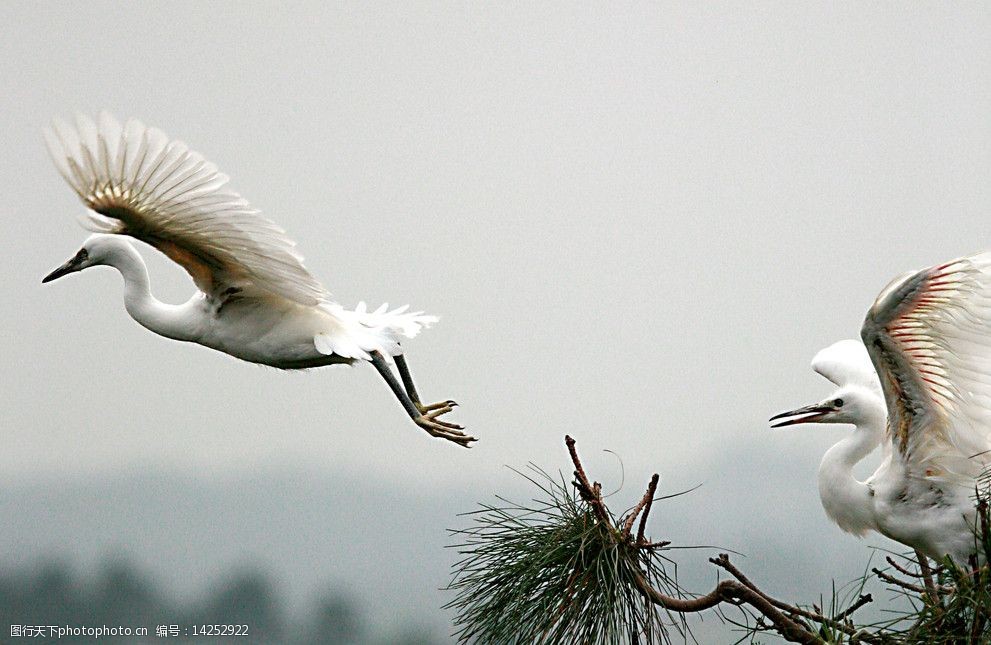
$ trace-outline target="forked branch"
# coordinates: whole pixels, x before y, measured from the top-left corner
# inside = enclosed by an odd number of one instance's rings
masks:
[[[851,635],[859,631],[845,621],[855,611],[872,600],[870,595],[864,595],[838,616],[832,618],[782,602],[763,592],[730,562],[728,555],[721,554],[709,561],[725,570],[737,580],[721,580],[711,592],[695,598],[679,598],[662,593],[653,587],[642,573],[638,572],[634,578],[637,589],[652,603],[676,613],[694,613],[714,608],[724,603],[736,606],[748,605],[765,618],[782,637],[791,642],[819,644],[826,642],[799,618],[830,626]],[[582,500],[588,504],[596,518],[608,530],[604,532],[618,542],[641,548],[668,544],[664,542],[651,543],[643,536],[658,482],[658,475],[654,474],[643,497],[618,528],[612,523],[610,514],[601,496],[601,485],[590,481],[578,455],[574,439],[567,435],[565,439],[574,467],[574,485]],[[640,521],[635,541],[631,536],[633,526],[639,515]]]

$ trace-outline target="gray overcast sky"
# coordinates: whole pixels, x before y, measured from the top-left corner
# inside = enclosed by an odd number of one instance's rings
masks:
[[[316,3],[22,3],[0,2],[0,79],[3,296],[0,478],[16,483],[156,472],[224,479],[260,471],[332,472],[428,492],[455,488],[481,500],[513,481],[503,465],[565,466],[562,435],[573,433],[601,478],[619,479],[619,465],[604,449],[621,455],[629,487],[658,470],[666,492],[705,481],[706,514],[738,515],[759,528],[770,504],[794,514],[775,539],[810,534],[825,544],[855,542],[825,521],[815,493],[815,470],[822,453],[845,430],[823,426],[776,433],[766,429],[769,414],[825,397],[830,388],[807,367],[814,352],[839,338],[856,337],[864,312],[888,279],[907,270],[991,246],[991,12],[985,4],[901,3],[590,4]],[[120,279],[109,270],[88,272],[42,287],[39,278],[73,254],[86,234],[73,221],[81,208],[46,156],[40,132],[52,115],[104,109],[154,125],[189,143],[233,178],[232,185],[297,239],[311,269],[344,305],[407,302],[443,318],[407,348],[423,396],[459,400],[457,415],[481,441],[470,452],[430,439],[411,424],[370,367],[283,374],[154,336],[129,319],[122,307]],[[182,271],[144,247],[158,297],[178,303],[192,287]],[[727,544],[734,535],[702,538]]]

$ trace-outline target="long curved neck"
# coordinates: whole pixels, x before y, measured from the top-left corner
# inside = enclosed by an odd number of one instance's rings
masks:
[[[871,529],[876,529],[872,491],[865,483],[857,480],[853,473],[853,467],[871,453],[879,444],[883,436],[885,420],[885,409],[880,407],[859,425],[854,431],[829,449],[821,461],[818,474],[818,484],[821,502],[828,516],[845,531],[861,534]]]
[[[106,264],[115,268],[121,273],[125,283],[124,301],[126,310],[133,319],[146,328],[155,333],[178,340],[195,340],[195,334],[189,323],[185,307],[162,303],[151,295],[149,275],[145,263],[138,253],[130,244],[122,243],[114,247],[112,251],[105,260]]]

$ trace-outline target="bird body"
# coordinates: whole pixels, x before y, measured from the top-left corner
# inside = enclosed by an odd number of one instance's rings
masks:
[[[57,168],[87,206],[84,223],[95,232],[73,258],[44,278],[43,283],[92,266],[105,265],[118,269],[125,282],[124,305],[129,315],[149,330],[172,339],[199,344],[247,361],[283,369],[301,369],[365,361],[372,362],[413,420],[432,435],[466,446],[475,439],[461,432],[461,426],[438,419],[456,406],[452,400],[424,406],[420,401],[399,342],[435,322],[437,318],[402,308],[368,311],[363,303],[351,311],[332,301],[323,286],[306,271],[294,245],[281,228],[257,213],[237,194],[225,188],[227,177],[187,146],[133,120],[122,126],[107,114],[100,115],[99,124],[80,116],[75,129],[58,120],[45,137]],[[151,295],[149,273],[138,251],[122,235],[149,243],[186,269],[199,290],[187,301],[178,305],[164,304]],[[393,367],[398,370],[403,385],[394,377]]]
[[[889,449],[874,473],[864,481],[857,480],[852,468],[879,447],[890,447],[885,441],[886,412],[882,398],[868,395],[855,423],[855,430],[826,451],[820,464],[817,480],[820,499],[827,516],[843,530],[862,537],[872,530],[903,544],[909,545],[938,560],[949,553],[957,562],[966,562],[966,556],[974,550],[972,486],[946,486],[929,478],[913,478],[902,459],[893,458]],[[850,405],[850,392],[842,394],[846,406]]]
[[[899,459],[893,459],[885,462],[867,482],[869,493],[868,502],[876,519],[878,532],[896,541],[910,546],[940,562],[947,554],[960,565],[966,565],[971,554],[975,553],[975,521],[974,482],[945,482],[932,477],[917,476]]]
[[[862,331],[863,343],[844,340],[818,353],[812,366],[840,388],[822,402],[773,416],[771,420],[784,419],[773,427],[806,423],[851,423],[855,430],[828,450],[820,463],[818,482],[820,498],[828,516],[844,530],[861,536],[873,530],[940,561],[946,556],[963,566],[975,552],[975,487],[991,463],[991,301],[991,255],[977,255],[902,276],[884,289],[868,313]],[[882,463],[869,479],[862,482],[854,478],[853,467],[880,445],[883,451]]]

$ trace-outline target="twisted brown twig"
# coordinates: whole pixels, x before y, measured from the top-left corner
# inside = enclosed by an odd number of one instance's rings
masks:
[[[885,556],[885,559],[888,564],[902,575],[912,578],[922,579],[923,575],[917,572],[914,572],[903,566],[898,564],[891,556]]]
[[[854,627],[844,622],[848,618],[857,610],[874,600],[870,594],[861,595],[852,605],[836,616],[831,618],[823,615],[820,611],[812,612],[776,599],[764,593],[738,569],[731,563],[727,554],[721,554],[714,558],[710,558],[711,563],[725,570],[733,576],[742,584],[764,597],[772,606],[785,612],[792,617],[800,617],[822,624],[828,625],[849,635],[857,634],[860,639],[870,643],[870,637]]]
[[[856,634],[864,642],[872,642],[871,635],[859,632],[845,620],[855,611],[872,600],[870,595],[863,595],[842,613],[832,618],[782,602],[763,592],[730,562],[728,555],[721,554],[709,561],[731,574],[736,580],[722,580],[707,594],[693,598],[680,598],[667,595],[655,589],[641,572],[637,572],[634,579],[635,586],[651,602],[676,613],[695,613],[716,607],[723,603],[752,606],[785,639],[792,642],[820,645],[824,644],[822,638],[799,618],[831,626],[851,635]],[[606,533],[618,542],[638,548],[654,548],[670,544],[666,541],[650,542],[644,536],[646,524],[658,482],[658,475],[654,474],[644,495],[623,522],[620,530],[614,525],[602,497],[599,483],[590,481],[577,453],[574,439],[566,435],[565,440],[575,468],[573,484],[582,500],[588,503],[597,520],[607,528]],[[633,525],[639,515],[640,520],[635,541],[631,536]]]
[[[872,572],[880,579],[888,583],[909,591],[923,595],[928,595],[928,590],[923,586],[917,585],[897,578],[877,568],[872,568]],[[934,593],[954,593],[956,590],[954,586],[948,585],[934,585]]]

